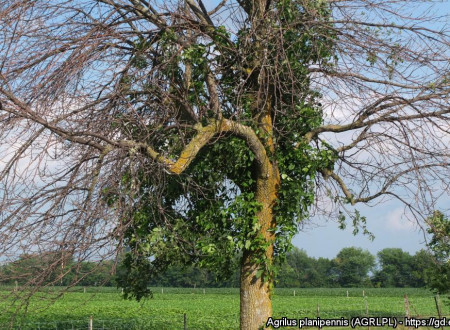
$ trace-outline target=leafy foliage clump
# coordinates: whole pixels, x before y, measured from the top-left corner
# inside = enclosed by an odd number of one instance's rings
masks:
[[[438,211],[435,211],[432,216],[428,218],[429,224],[428,233],[432,235],[431,239],[428,245],[435,259],[435,262],[429,274],[430,280],[430,287],[442,294],[449,293],[450,291],[450,219],[442,213]]]

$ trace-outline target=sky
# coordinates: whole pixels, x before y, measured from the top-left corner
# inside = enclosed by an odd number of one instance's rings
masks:
[[[360,247],[367,250],[374,255],[385,248],[400,248],[405,251],[414,254],[421,249],[426,249],[424,232],[414,223],[406,219],[404,215],[404,208],[399,201],[391,200],[371,207],[364,205],[358,205],[357,208],[361,213],[362,216],[366,216],[368,230],[375,234],[375,239],[372,241],[366,236],[361,233],[354,236],[352,232],[353,229],[348,222],[346,230],[340,230],[336,222],[313,218],[292,240],[293,245],[306,251],[309,256],[317,258],[319,257],[334,258],[342,248],[349,247]],[[429,21],[430,27],[434,28],[438,26],[442,27],[442,20],[446,21],[448,27],[450,8],[447,0],[433,1],[433,9],[428,14],[440,16],[441,20],[438,22]],[[450,205],[450,196],[446,195],[440,200],[439,209],[448,209]],[[422,8],[427,8],[428,4],[423,4],[419,3],[413,5],[412,9],[420,13]]]
[[[336,222],[313,218],[309,222],[294,238],[292,242],[294,246],[305,250],[309,256],[316,257],[334,258],[342,248],[354,246],[363,248],[375,255],[384,248],[400,248],[412,254],[421,249],[426,248],[424,234],[414,223],[407,220],[403,214],[404,210],[402,204],[393,200],[371,207],[362,205],[357,208],[367,219],[368,230],[374,234],[375,238],[372,242],[367,236],[360,233],[355,236],[352,233],[353,228],[349,224],[345,230],[340,230]],[[208,7],[212,7],[218,1],[207,0],[204,4]],[[447,203],[450,199],[447,196]]]
[[[403,208],[399,203],[393,202],[386,202],[385,204],[381,204],[374,207],[362,206],[358,206],[362,216],[366,216],[368,230],[374,234],[375,238],[372,242],[368,236],[361,233],[353,235],[353,228],[349,224],[345,230],[338,229],[338,223],[331,221],[327,221],[323,219],[310,219],[311,223],[306,225],[304,229],[297,234],[292,241],[293,245],[306,251],[309,256],[317,258],[322,257],[333,259],[343,247],[360,247],[367,250],[375,256],[378,252],[385,248],[399,248],[414,255],[419,249],[426,249],[424,235],[414,223],[408,220],[403,217]]]

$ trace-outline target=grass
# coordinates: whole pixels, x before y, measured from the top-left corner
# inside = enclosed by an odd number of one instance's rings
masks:
[[[203,294],[203,289],[153,288],[154,297],[141,303],[123,300],[119,291],[113,288],[88,288],[86,293],[80,288],[73,288],[68,292],[62,294],[58,288],[52,292],[38,293],[29,301],[27,314],[18,319],[16,325],[21,325],[21,329],[86,329],[92,315],[94,328],[107,329],[182,329],[186,313],[188,329],[238,329],[239,321],[239,289],[206,289]],[[308,318],[350,318],[354,316],[363,316],[367,313],[371,316],[392,316],[403,318],[406,313],[404,294],[408,297],[407,307],[410,315],[419,317],[437,316],[434,298],[430,292],[424,289],[348,289],[348,298],[346,289],[276,289],[273,299],[274,318],[288,317],[293,319]],[[0,328],[6,328],[12,314],[10,309],[12,297],[0,300]],[[450,317],[450,308],[441,303],[443,316]],[[54,301],[48,300],[51,295],[61,297]]]

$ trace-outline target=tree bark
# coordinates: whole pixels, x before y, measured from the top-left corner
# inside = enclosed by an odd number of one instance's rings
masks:
[[[240,330],[250,330],[264,328],[267,320],[272,314],[271,288],[270,283],[262,278],[257,278],[256,273],[259,266],[252,261],[252,255],[251,251],[244,251],[241,268],[240,301]]]
[[[260,266],[256,260],[262,257],[260,251],[244,250],[241,265],[240,304],[240,326],[241,330],[252,330],[264,328],[268,318],[272,315],[272,304],[273,276],[272,272],[264,274],[258,278],[257,273]],[[277,199],[277,192],[280,182],[279,173],[276,165],[267,160],[266,166],[262,167],[266,169],[266,173],[259,173],[256,188],[256,199],[261,205],[261,209],[257,215],[261,227],[260,232],[268,244],[265,254],[267,263],[271,266],[273,261],[273,247],[275,236],[273,229],[276,225],[273,213],[273,208]]]

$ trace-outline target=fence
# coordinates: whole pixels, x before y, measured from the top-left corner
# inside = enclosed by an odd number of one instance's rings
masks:
[[[143,329],[165,329],[169,330],[178,329],[212,329],[239,329],[239,319],[238,315],[224,315],[224,319],[219,319],[215,317],[202,316],[200,319],[191,315],[190,319],[186,313],[169,318],[163,319],[160,317],[144,317],[136,319],[97,319],[93,317],[81,320],[70,320],[47,322],[36,322],[30,321],[14,327],[15,330],[105,330],[123,330],[128,329],[132,330]]]
[[[221,297],[235,297],[234,303],[239,302],[236,290],[207,289],[199,288],[194,290],[166,288],[153,289],[156,295],[153,306],[158,306],[165,302],[170,309],[163,308],[147,313],[143,310],[142,316],[130,315],[126,318],[117,318],[118,314],[114,314],[109,318],[101,311],[96,316],[94,311],[92,317],[87,316],[72,320],[68,319],[55,321],[48,320],[28,320],[17,324],[13,329],[20,330],[36,329],[41,330],[90,329],[88,330],[152,329],[239,329],[238,303],[232,310]],[[402,319],[406,317],[446,317],[450,320],[450,306],[443,303],[439,297],[435,297],[428,294],[414,294],[414,290],[404,289],[394,289],[388,291],[389,297],[386,290],[340,289],[316,289],[312,290],[294,289],[277,289],[273,299],[274,309],[274,318],[286,317],[292,319],[311,318],[334,319],[345,318],[349,319],[356,316],[395,317]],[[176,301],[186,301],[186,304],[174,307]],[[202,308],[198,308],[197,302],[203,302]],[[0,321],[0,329],[8,328],[6,323],[3,328]],[[408,292],[404,296],[399,292]]]

